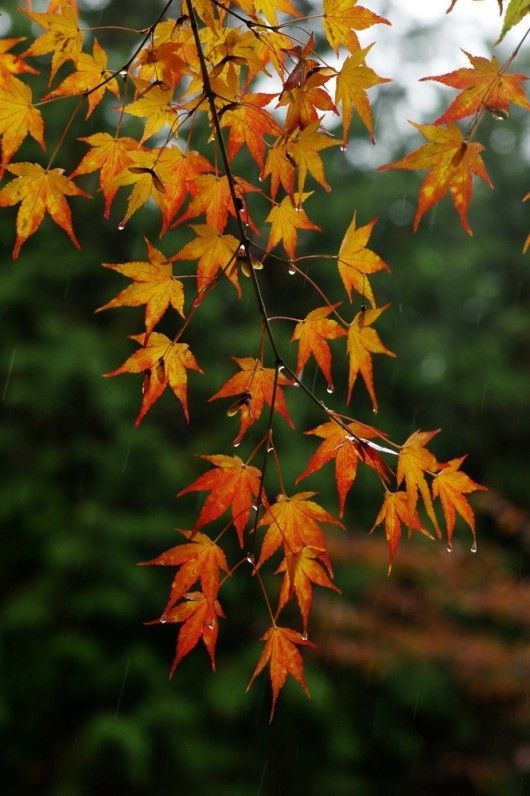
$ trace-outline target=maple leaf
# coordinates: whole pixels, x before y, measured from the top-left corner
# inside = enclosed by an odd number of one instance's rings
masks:
[[[56,73],[63,64],[70,60],[77,64],[81,52],[83,40],[78,23],[77,6],[70,0],[58,0],[57,9],[60,13],[51,12],[45,13],[39,13],[21,9],[34,22],[47,31],[39,37],[22,53],[22,57],[44,55],[52,52],[52,57],[49,84],[53,81]]]
[[[475,536],[475,520],[473,511],[465,495],[478,490],[485,490],[485,487],[475,482],[466,474],[459,469],[466,456],[450,460],[446,464],[439,465],[440,469],[432,482],[433,496],[440,499],[446,524],[448,547],[452,546],[453,534],[457,512],[469,526],[472,532],[474,542],[472,549],[476,549]]]
[[[198,177],[192,182],[192,189],[195,195],[185,213],[177,220],[173,226],[178,225],[190,218],[205,213],[207,224],[222,233],[227,225],[229,212],[235,218],[237,214],[232,201],[229,184],[226,175],[218,176],[211,174],[206,174]],[[244,198],[245,194],[259,191],[252,184],[241,178],[235,178],[237,196],[240,201],[239,211],[250,227],[257,231],[245,207]]]
[[[309,698],[310,694],[304,676],[302,659],[296,645],[314,647],[313,643],[304,638],[300,633],[288,628],[281,627],[274,625],[260,639],[265,642],[265,646],[250,680],[247,690],[248,691],[255,679],[268,663],[270,667],[270,673],[272,688],[272,706],[270,716],[270,723],[273,717],[276,703],[280,691],[284,685],[289,673],[302,687]]]
[[[276,140],[273,146],[269,148],[265,164],[260,175],[261,181],[265,180],[267,176],[271,175],[271,198],[275,200],[280,182],[287,194],[292,195],[294,186],[294,161],[287,149],[288,141],[283,137]]]
[[[288,153],[298,168],[298,194],[302,195],[308,171],[329,193],[331,189],[325,179],[323,165],[319,153],[323,149],[338,145],[337,141],[333,140],[329,135],[318,132],[320,122],[318,119],[297,133],[295,138],[291,138],[288,143]]]
[[[132,335],[131,338],[138,342],[142,347],[130,356],[120,367],[102,375],[109,377],[127,373],[138,373],[149,371],[144,381],[142,406],[134,424],[137,427],[149,409],[160,397],[168,385],[172,390],[182,406],[186,420],[190,422],[187,403],[187,380],[186,369],[191,369],[203,373],[187,344],[174,342],[165,335],[157,332],[153,332],[149,334]]]
[[[329,566],[326,543],[321,524],[333,524],[343,528],[342,523],[327,512],[318,504],[310,499],[317,493],[311,492],[301,492],[290,496],[283,494],[278,495],[276,502],[269,506],[259,522],[258,527],[269,526],[263,541],[257,566],[258,568],[282,546],[286,555],[298,553],[305,545],[318,552],[319,557]]]
[[[180,107],[172,104],[173,88],[159,82],[145,84],[144,81],[137,80],[137,86],[140,90],[138,99],[124,106],[123,110],[130,115],[146,119],[144,130],[140,140],[140,144],[155,134],[167,124],[172,130],[178,119],[177,113]]]
[[[183,151],[175,146],[164,148],[161,153],[156,167],[165,187],[164,193],[158,193],[159,203],[162,213],[162,235],[169,229],[175,216],[180,209],[188,194],[197,194],[201,188],[195,184],[196,179],[203,173],[211,171],[212,167],[207,159],[194,150]]]
[[[259,167],[263,167],[263,156],[265,149],[265,134],[279,136],[282,130],[273,118],[263,107],[269,103],[275,95],[261,93],[255,94],[249,93],[244,96],[244,101],[230,103],[224,106],[219,113],[222,128],[230,128],[227,148],[229,159],[232,160],[245,143],[252,157]]]
[[[43,137],[44,125],[40,111],[32,103],[32,91],[25,83],[9,74],[0,74],[0,134],[2,141],[2,166],[7,165],[28,134],[36,140],[44,151],[45,147]]]
[[[375,273],[383,269],[390,271],[389,267],[380,257],[367,247],[373,229],[378,219],[374,219],[362,227],[356,227],[356,213],[353,218],[344,236],[337,256],[339,273],[351,303],[353,290],[367,298],[373,307],[375,307],[375,301],[371,286],[367,278],[369,274]]]
[[[383,504],[375,521],[372,531],[379,525],[384,522],[387,542],[389,559],[388,574],[390,574],[393,562],[401,535],[402,523],[409,527],[409,534],[414,530],[419,531],[430,538],[434,538],[423,527],[415,509],[410,502],[409,495],[404,491],[391,492],[385,491]]]
[[[472,193],[472,177],[474,173],[484,180],[489,187],[493,187],[480,155],[484,148],[481,144],[474,142],[467,142],[456,124],[444,128],[433,125],[422,125],[411,122],[424,136],[430,143],[423,145],[400,160],[380,167],[380,171],[391,169],[403,169],[407,170],[430,169],[420,188],[418,205],[413,224],[415,232],[422,216],[436,204],[449,192],[454,205],[459,215],[463,227],[468,234],[472,235],[467,216]]]
[[[260,490],[261,471],[256,467],[246,464],[237,456],[215,455],[203,455],[200,457],[215,465],[212,469],[200,476],[189,486],[183,489],[178,493],[178,497],[193,491],[211,491],[208,496],[194,525],[194,530],[198,530],[206,524],[220,517],[231,506],[233,522],[237,532],[240,545],[243,548],[244,533],[255,499]],[[266,503],[263,495],[262,500]]]
[[[272,402],[274,382],[277,378],[277,384],[274,408],[286,421],[290,426],[295,427],[289,415],[284,396],[281,386],[289,386],[293,383],[282,373],[276,374],[275,368],[267,368],[257,359],[247,357],[243,358],[233,357],[234,361],[238,364],[241,370],[229,379],[220,390],[210,397],[209,401],[234,396],[238,399],[235,405],[228,410],[230,414],[240,413],[240,431],[233,444],[238,445],[249,427],[259,419],[265,403],[270,406]]]
[[[174,577],[165,611],[173,607],[189,590],[199,580],[204,596],[209,603],[213,603],[217,598],[220,580],[219,571],[228,572],[228,565],[223,550],[205,534],[192,530],[182,530],[178,530],[189,542],[174,546],[155,558],[145,562],[141,562],[141,566],[175,566],[180,568]]]
[[[84,156],[79,164],[70,177],[91,173],[100,170],[99,184],[105,200],[104,216],[107,220],[110,215],[110,207],[118,189],[116,182],[116,177],[123,172],[132,161],[131,152],[137,150],[138,144],[134,139],[127,137],[116,137],[104,132],[100,132],[87,137],[78,139],[92,147]]]
[[[146,305],[145,322],[146,334],[150,333],[167,310],[170,305],[182,316],[184,316],[183,308],[184,302],[184,291],[182,282],[173,276],[172,262],[176,257],[168,258],[145,238],[149,262],[139,261],[117,264],[103,264],[104,267],[114,270],[123,275],[132,279],[134,283],[123,290],[116,297],[99,308],[96,312],[122,306],[134,307]]]
[[[271,27],[277,26],[278,22],[278,13],[283,13],[297,17],[301,16],[300,12],[291,4],[290,0],[241,0],[238,4],[245,12],[255,19],[262,12]]]
[[[486,58],[472,55],[464,50],[465,54],[472,65],[472,68],[461,68],[450,73],[422,78],[423,81],[432,80],[462,90],[449,107],[434,123],[436,125],[449,123],[477,113],[482,107],[493,112],[506,117],[510,101],[530,111],[530,103],[522,89],[521,83],[529,78],[521,74],[505,72],[495,57],[490,60]]]
[[[281,241],[288,256],[294,260],[297,241],[297,229],[314,230],[320,231],[319,227],[311,222],[301,205],[313,192],[295,194],[293,198],[289,196],[284,197],[281,203],[274,206],[265,220],[265,223],[271,223],[271,228],[267,245],[267,253]]]
[[[222,271],[233,284],[238,294],[241,295],[237,272],[235,265],[235,257],[240,247],[240,241],[232,235],[221,235],[218,230],[207,225],[191,225],[191,229],[195,232],[196,237],[188,243],[174,256],[174,260],[193,260],[198,259],[197,282],[197,292],[205,296],[204,289],[211,286],[218,271]]]
[[[218,634],[218,618],[225,618],[219,601],[209,602],[202,592],[190,592],[184,595],[185,601],[175,606],[165,613],[156,623],[183,623],[178,636],[176,652],[170,671],[170,678],[174,673],[176,668],[182,659],[194,649],[201,637],[210,658],[213,670],[215,671],[215,650]]]
[[[311,71],[303,83],[292,88],[285,89],[280,96],[277,107],[288,106],[286,119],[284,125],[286,133],[291,133],[298,128],[302,129],[318,119],[317,109],[324,111],[331,111],[338,115],[338,112],[328,93],[322,86],[336,74],[333,69],[321,67],[314,67],[315,71]]]
[[[416,507],[418,496],[418,489],[422,497],[426,511],[436,530],[438,537],[440,537],[440,531],[437,519],[433,508],[429,486],[426,481],[424,473],[435,474],[440,466],[431,452],[425,447],[435,435],[439,433],[440,429],[428,432],[414,431],[405,442],[401,448],[398,461],[397,480],[398,487],[405,481],[407,494],[412,508]]]
[[[70,75],[56,88],[43,97],[43,101],[63,96],[73,96],[86,93],[88,105],[86,118],[88,119],[94,110],[104,97],[106,90],[117,96],[120,94],[117,82],[114,78],[106,81],[111,74],[107,69],[107,56],[106,52],[95,38],[92,55],[82,52],[76,62],[76,71]]]
[[[302,617],[304,634],[306,633],[312,602],[312,583],[328,588],[340,593],[340,589],[335,586],[326,572],[318,561],[320,551],[305,546],[295,553],[287,553],[282,563],[275,572],[285,572],[280,592],[277,613],[278,615],[290,599],[294,591],[297,599]]]
[[[0,75],[7,73],[14,75],[23,73],[38,74],[38,71],[25,62],[22,56],[8,52],[12,47],[21,42],[26,40],[26,37],[10,38],[0,39]]]
[[[158,206],[162,206],[166,190],[165,183],[161,176],[162,170],[160,152],[164,150],[152,149],[136,149],[127,153],[128,165],[112,179],[108,186],[115,193],[120,186],[134,185],[128,200],[127,211],[118,226],[119,229],[123,229],[129,219],[151,196]]]
[[[360,118],[370,135],[371,142],[375,143],[372,114],[371,107],[366,90],[377,85],[392,82],[390,79],[379,76],[376,72],[365,64],[365,59],[373,44],[368,47],[357,51],[346,59],[337,75],[335,100],[336,104],[342,103],[343,126],[343,146],[347,145],[353,109],[357,112]]]
[[[347,331],[335,320],[328,317],[340,303],[318,308],[310,312],[303,321],[297,323],[290,341],[299,341],[298,356],[296,369],[298,373],[302,371],[310,356],[313,355],[327,382],[328,390],[333,390],[333,382],[331,374],[331,354],[327,340],[333,340],[347,335]]]
[[[63,175],[63,168],[45,169],[38,164],[22,162],[9,164],[6,169],[16,177],[0,190],[0,208],[20,203],[16,224],[17,235],[12,258],[17,259],[22,245],[38,229],[47,211],[52,218],[68,235],[75,246],[81,248],[72,228],[71,214],[65,196],[78,196],[92,198]]]
[[[390,470],[375,449],[362,442],[377,438],[386,439],[386,435],[369,425],[353,421],[347,424],[347,429],[332,420],[304,433],[320,437],[323,441],[310,459],[306,468],[295,480],[296,485],[302,480],[323,467],[326,463],[335,459],[335,477],[339,499],[339,517],[343,517],[347,495],[356,477],[358,462],[362,461],[376,470],[384,481],[388,480]]]
[[[394,353],[385,347],[375,329],[371,326],[389,305],[367,310],[361,310],[355,317],[350,325],[348,333],[347,349],[349,357],[349,371],[348,394],[347,402],[349,403],[353,387],[359,373],[361,374],[371,399],[374,411],[377,412],[378,404],[375,393],[373,379],[372,354],[379,353],[394,357]]]
[[[496,43],[499,43],[504,37],[509,30],[521,21],[526,16],[530,13],[530,0],[510,0],[506,13],[500,36]]]
[[[323,26],[326,37],[335,54],[338,55],[340,45],[344,45],[348,49],[353,52],[360,48],[359,41],[354,31],[366,29],[376,24],[391,24],[388,20],[361,6],[357,6],[357,0],[323,0]]]

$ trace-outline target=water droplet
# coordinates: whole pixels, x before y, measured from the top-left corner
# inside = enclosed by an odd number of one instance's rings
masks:
[[[254,554],[250,553],[246,556],[246,561],[253,566],[255,562]]]
[[[128,74],[127,70],[123,69],[119,72],[120,77],[124,79],[127,78]]]
[[[246,249],[245,245],[241,244],[239,247],[237,256],[242,257],[246,255]]]
[[[334,388],[332,384],[330,384],[332,383],[328,384],[326,388],[326,392],[329,394],[333,394],[334,390]]]
[[[302,635],[302,639],[305,641],[309,640],[308,639],[308,633],[306,632],[305,631]]]
[[[476,540],[474,541],[470,549],[470,550],[472,553],[476,553],[478,549]]]
[[[295,275],[296,271],[296,269],[293,264],[289,264],[288,273],[291,276]]]
[[[286,367],[282,364],[281,364],[277,367],[278,373],[281,373],[285,368]]]
[[[234,440],[233,446],[234,448],[238,448],[240,445],[240,441],[236,440],[235,442]]]
[[[117,227],[117,228],[119,231],[123,231],[125,228],[125,224],[124,222],[120,222]]]
[[[267,447],[267,453],[269,453],[273,452],[274,448],[271,444],[270,446]]]
[[[448,543],[446,548],[448,553],[452,553],[454,548],[452,543]]]
[[[207,621],[207,627],[212,631],[215,626],[215,620],[213,619],[211,619]]]
[[[340,150],[343,152],[345,152],[347,149],[348,148],[348,144],[346,143],[344,143],[340,146]]]
[[[297,205],[296,207],[295,205],[295,211],[298,212],[302,212],[302,208],[301,205]]]
[[[265,178],[261,176],[261,173],[258,178],[259,182],[263,182]]]
[[[505,121],[509,116],[508,111],[502,108],[487,108],[494,119],[498,121]]]
[[[378,414],[378,410],[375,406],[372,411],[374,412],[372,413],[376,415]]]
[[[160,618],[160,622],[161,624],[165,624],[167,621],[166,617],[165,616],[161,616]]]
[[[253,509],[251,510],[258,511],[258,506],[254,504],[252,504],[251,508]]]

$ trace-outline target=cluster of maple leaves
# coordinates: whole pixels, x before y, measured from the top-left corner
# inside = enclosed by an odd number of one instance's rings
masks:
[[[376,412],[372,354],[392,355],[373,326],[387,306],[378,306],[369,277],[389,267],[368,245],[376,219],[359,226],[355,213],[333,259],[350,303],[356,293],[363,303],[353,317],[344,318],[297,257],[298,231],[319,229],[306,211],[309,178],[329,192],[321,153],[332,146],[346,147],[354,112],[361,120],[373,142],[374,130],[368,90],[387,81],[366,64],[372,46],[361,47],[357,32],[390,22],[352,0],[324,0],[321,13],[305,19],[289,0],[184,0],[176,10],[170,0],[146,30],[137,32],[138,43],[127,62],[113,71],[98,40],[81,32],[76,0],[50,0],[46,12],[23,11],[43,32],[21,51],[22,38],[0,40],[0,127],[3,175],[12,177],[0,190],[0,207],[18,205],[14,259],[48,213],[78,247],[67,197],[89,197],[73,180],[97,171],[104,202],[103,218],[111,219],[118,190],[128,190],[126,210],[117,225],[120,230],[149,199],[160,209],[162,235],[192,219],[190,241],[168,255],[146,240],[147,260],[105,265],[132,281],[102,308],[145,307],[144,331],[131,337],[140,346],[121,366],[105,375],[143,374],[142,399],[136,426],[168,387],[175,395],[189,421],[187,371],[203,372],[184,335],[209,293],[227,278],[241,297],[240,273],[247,277],[258,302],[257,318],[263,329],[262,344],[254,356],[233,357],[237,371],[210,399],[232,399],[226,414],[240,418],[237,447],[268,406],[267,429],[248,458],[223,454],[203,456],[211,468],[179,493],[208,492],[193,528],[180,531],[185,540],[148,563],[176,568],[166,608],[157,622],[181,624],[173,668],[202,640],[214,666],[219,620],[225,616],[218,595],[223,584],[247,561],[264,597],[271,624],[261,639],[266,643],[250,683],[269,664],[274,705],[288,674],[307,690],[299,647],[307,646],[313,585],[336,590],[324,526],[344,526],[314,500],[314,491],[286,492],[273,435],[274,412],[293,427],[284,391],[298,385],[326,419],[309,433],[321,441],[296,484],[334,460],[341,520],[359,466],[371,469],[381,484],[384,498],[373,528],[384,523],[391,567],[403,528],[430,536],[443,536],[434,501],[440,501],[447,546],[451,550],[457,512],[475,534],[474,516],[466,496],[481,487],[460,469],[464,456],[441,464],[426,447],[437,432],[415,431],[401,446],[392,442],[382,431],[331,409],[303,382],[303,369],[312,356],[333,393],[331,342],[344,338],[349,370],[347,404],[360,374]],[[450,195],[466,232],[473,174],[490,183],[475,134],[485,111],[505,117],[511,102],[530,110],[521,86],[524,76],[509,72],[507,64],[468,54],[470,66],[431,78],[461,91],[433,125],[415,125],[429,142],[385,169],[429,169],[420,189],[414,225],[446,194]],[[290,365],[277,347],[273,318],[262,299],[258,272],[271,257],[314,287],[317,303],[303,319],[293,319],[292,341],[298,343],[296,364]],[[115,127],[79,139],[89,148],[68,177],[55,162],[81,108],[88,118],[109,92],[115,98]],[[54,102],[71,98],[75,104],[67,127],[44,165],[13,159],[29,134],[46,152],[44,115]],[[36,102],[29,83],[41,56],[49,58],[49,91]],[[260,571],[272,557],[282,578],[274,609]],[[230,529],[235,529],[243,557],[230,566],[221,542]],[[193,149],[201,115],[206,118],[214,155]],[[290,602],[297,602],[302,631],[277,624],[280,614]],[[255,165],[254,182],[236,173],[237,155],[245,147]],[[282,492],[273,501],[267,497],[267,461],[273,461]],[[172,309],[181,320],[173,338],[156,330],[159,323]],[[270,211],[256,224],[250,213],[253,193],[268,201]],[[509,28],[527,13],[520,0],[512,0],[507,15]],[[317,51],[316,40],[335,53],[341,67],[331,68]],[[124,134],[131,116],[145,123],[140,139]],[[182,274],[173,270],[193,271],[195,294],[187,297]],[[340,138],[325,130],[326,119],[342,121]],[[203,530],[230,514],[230,520],[214,535]],[[471,117],[469,128],[463,133],[456,122]]]

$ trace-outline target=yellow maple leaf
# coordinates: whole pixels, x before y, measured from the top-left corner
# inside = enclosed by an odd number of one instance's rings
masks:
[[[387,264],[375,253],[366,247],[377,219],[375,219],[361,227],[356,227],[356,213],[353,218],[344,236],[337,256],[339,273],[350,300],[352,300],[352,290],[366,297],[375,308],[375,302],[372,289],[367,276],[383,269],[390,270]]]
[[[6,166],[29,133],[44,149],[44,141],[43,137],[44,125],[40,111],[32,105],[32,93],[30,88],[20,80],[6,73],[1,76],[0,83],[0,135],[2,139],[2,166]]]
[[[300,194],[295,194],[293,198],[286,196],[281,203],[272,208],[272,209],[264,222],[272,224],[267,245],[267,251],[271,250],[281,241],[288,256],[294,260],[297,240],[297,229],[314,230],[321,230],[318,226],[314,224],[310,220],[301,206],[306,199],[311,196],[312,192]]]
[[[52,58],[50,74],[50,85],[59,68],[70,59],[77,64],[82,48],[83,39],[78,23],[77,5],[69,0],[58,0],[58,13],[54,12],[42,13],[33,12],[25,9],[20,9],[32,20],[47,31],[36,39],[22,54],[23,57],[44,55],[52,52]]]
[[[360,372],[372,401],[374,411],[377,412],[378,406],[374,388],[372,360],[372,354],[380,353],[395,357],[394,353],[385,347],[375,329],[371,326],[388,306],[388,304],[382,307],[365,310],[361,310],[355,317],[349,327],[347,346],[349,358],[348,404],[350,400],[353,387]]]
[[[375,143],[371,106],[366,91],[376,85],[391,82],[391,80],[377,75],[375,71],[365,64],[365,59],[372,45],[354,53],[345,60],[337,76],[335,100],[336,104],[342,103],[343,126],[343,147],[347,143],[353,108],[358,114],[370,135],[371,142]]]
[[[196,237],[188,243],[174,256],[174,260],[193,260],[198,259],[197,284],[197,292],[201,293],[210,286],[219,270],[231,281],[239,295],[241,295],[235,259],[240,246],[239,240],[231,235],[222,235],[215,229],[207,225],[191,225],[191,229],[196,233]]]

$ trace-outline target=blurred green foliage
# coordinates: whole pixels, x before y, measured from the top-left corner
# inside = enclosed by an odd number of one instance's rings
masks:
[[[169,573],[135,567],[173,543],[175,526],[188,527],[203,497],[194,494],[176,502],[175,493],[204,470],[193,454],[229,452],[237,424],[207,398],[234,372],[229,356],[253,355],[259,334],[249,282],[239,304],[229,283],[219,285],[190,327],[189,343],[207,375],[190,375],[191,424],[187,427],[173,395],[164,396],[136,431],[131,427],[140,399],[141,378],[125,377],[106,382],[100,375],[116,366],[133,350],[125,335],[141,331],[142,313],[129,310],[93,315],[124,283],[98,264],[144,258],[144,233],[156,244],[158,218],[147,208],[122,232],[117,231],[122,196],[110,222],[101,219],[102,200],[73,202],[75,226],[84,249],[78,254],[48,221],[13,265],[5,255],[0,279],[2,406],[0,441],[5,465],[0,487],[0,510],[5,540],[1,566],[4,597],[0,615],[2,781],[6,793],[90,794],[111,792],[243,796],[254,794],[354,794],[477,793],[477,782],[432,765],[432,760],[489,753],[476,702],[470,702],[450,671],[430,662],[412,667],[398,661],[387,679],[373,679],[362,670],[327,664],[325,654],[309,663],[310,703],[293,683],[285,687],[273,726],[267,725],[271,692],[264,676],[245,694],[267,619],[253,581],[244,575],[226,589],[216,675],[212,674],[202,646],[184,661],[171,682],[166,678],[175,642],[175,628],[144,628],[141,622],[158,617],[169,585]],[[478,185],[470,214],[476,237],[467,239],[446,200],[414,236],[410,228],[418,177],[400,173],[376,174],[347,166],[348,153],[330,153],[326,172],[334,194],[311,199],[307,211],[325,230],[321,236],[306,235],[307,251],[334,251],[355,209],[360,224],[379,216],[372,244],[393,270],[374,279],[377,300],[393,304],[381,322],[381,337],[399,358],[376,363],[376,385],[382,408],[376,424],[401,441],[415,428],[444,428],[433,449],[441,461],[470,451],[469,474],[524,507],[527,498],[529,294],[528,260],[520,252],[528,224],[519,198],[527,191],[528,151],[517,114],[503,138],[493,120],[483,125],[481,137],[493,145],[487,161],[497,192]],[[270,262],[261,275],[266,299],[278,314],[303,315],[316,305],[308,288],[289,276],[284,264]],[[480,538],[489,537],[501,571],[521,578],[526,570],[524,538],[499,538],[493,522],[479,521]],[[361,476],[352,493],[346,524],[364,535],[373,523],[380,491],[376,479]],[[315,442],[289,430],[280,418],[276,425],[288,483],[304,467]],[[523,793],[525,767],[510,760],[500,774],[481,786],[480,792],[504,796]],[[337,581],[349,600],[368,577],[362,563],[338,568]],[[322,421],[293,390],[288,398],[298,430],[308,429]],[[334,511],[336,500],[331,469],[305,482]],[[345,300],[335,275],[326,261],[311,266],[333,300]],[[362,385],[355,387],[351,410],[359,420],[375,421]],[[13,236],[14,210],[0,217],[0,230],[5,250]],[[65,145],[60,160],[75,165],[85,149],[74,141]],[[325,401],[340,410],[346,384],[338,364],[335,396]],[[59,131],[69,111],[66,101],[46,123]],[[126,53],[121,36],[105,34],[118,62]],[[510,757],[525,743],[514,729],[505,746]],[[159,245],[166,253],[177,249],[180,233],[170,233]],[[325,396],[323,377],[308,368],[307,381]],[[101,130],[102,115],[97,113],[79,135]],[[243,455],[251,451],[258,432],[241,446]],[[95,194],[96,180],[86,177],[83,187]],[[136,25],[146,24],[144,10],[137,7]],[[458,538],[467,552],[469,539],[461,527]],[[289,330],[281,329],[282,346],[289,348]],[[491,636],[505,632],[501,624],[492,623]],[[86,14],[97,25],[103,12]],[[427,591],[430,572],[421,572]]]

